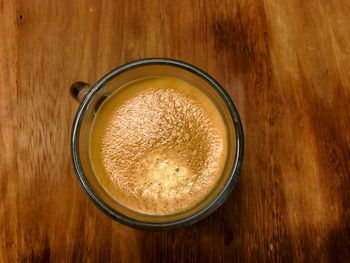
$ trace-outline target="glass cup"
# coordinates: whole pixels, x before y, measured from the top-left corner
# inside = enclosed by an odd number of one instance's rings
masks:
[[[71,140],[71,151],[74,168],[80,184],[91,200],[100,210],[113,219],[128,226],[146,230],[168,230],[193,224],[201,220],[210,214],[221,205],[233,189],[238,178],[243,159],[244,141],[243,131],[239,115],[232,101],[225,91],[211,76],[194,66],[177,60],[158,58],[151,58],[132,62],[117,68],[109,73],[92,86],[83,82],[76,82],[71,87],[71,94],[81,103],[75,117],[72,129]],[[102,187],[93,171],[89,156],[89,139],[91,126],[98,108],[107,97],[129,82],[150,76],[160,76],[176,78],[184,81],[200,89],[215,104],[222,116],[227,127],[228,151],[224,169],[222,174],[218,181],[206,197],[190,208],[176,213],[164,215],[150,215],[137,212],[124,206],[116,200]]]

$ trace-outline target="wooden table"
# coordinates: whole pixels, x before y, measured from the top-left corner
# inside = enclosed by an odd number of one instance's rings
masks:
[[[77,1],[52,1],[0,0],[0,170],[0,262],[109,262],[350,262],[350,5],[348,0],[282,1],[267,0],[183,1],[101,1],[97,0]],[[169,57],[189,62],[205,70],[221,83],[231,96],[241,115],[246,139],[243,169],[236,188],[221,208],[201,222],[191,227],[169,232],[146,232],[132,229],[113,221],[98,210],[89,200],[75,178],[70,155],[70,130],[78,105],[69,94],[69,85],[78,80],[94,83],[107,72],[124,63],[145,57]]]

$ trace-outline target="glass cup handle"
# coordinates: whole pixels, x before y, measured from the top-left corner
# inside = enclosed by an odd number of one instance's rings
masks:
[[[85,97],[91,88],[91,85],[84,82],[76,82],[72,84],[70,88],[70,92],[74,99],[78,101],[78,102],[82,102]]]

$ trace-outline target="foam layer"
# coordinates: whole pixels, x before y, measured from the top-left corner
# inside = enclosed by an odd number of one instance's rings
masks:
[[[226,129],[220,114],[210,100],[196,88],[182,81],[175,79],[158,77],[139,80],[129,84],[114,94],[102,104],[97,114],[92,127],[90,139],[90,156],[95,173],[106,190],[118,201],[125,206],[137,211],[149,214],[164,214],[173,213],[190,207],[203,198],[211,189],[221,174],[225,161],[227,149]]]

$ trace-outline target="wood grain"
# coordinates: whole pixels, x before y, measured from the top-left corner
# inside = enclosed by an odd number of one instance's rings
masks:
[[[346,0],[278,1],[269,0],[179,1],[97,1],[50,1],[0,0],[0,165],[0,262],[9,262],[273,262],[350,262],[350,25],[349,21],[350,2]],[[78,106],[69,94],[69,85],[79,79],[93,84],[103,75],[114,68],[129,61],[148,57],[170,57],[191,63],[205,70],[221,83],[230,94],[240,112],[245,132],[246,143],[245,158],[242,173],[235,189],[223,206],[205,220],[191,227],[169,232],[146,232],[132,229],[113,221],[99,211],[88,199],[76,180],[71,162],[69,146],[71,124]]]

